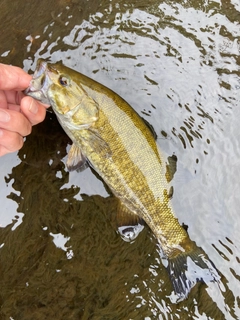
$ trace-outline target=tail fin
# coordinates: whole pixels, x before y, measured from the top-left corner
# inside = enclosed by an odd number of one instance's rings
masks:
[[[194,286],[197,282],[210,283],[208,282],[218,281],[220,278],[214,265],[208,258],[204,251],[200,248],[195,245],[193,250],[189,252],[183,252],[179,254],[175,257],[168,260],[168,265],[167,267],[174,290],[178,297],[177,302],[185,299],[188,295],[190,291]]]

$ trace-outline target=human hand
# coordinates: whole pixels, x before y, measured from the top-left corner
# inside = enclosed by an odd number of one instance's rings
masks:
[[[47,105],[44,105],[30,97],[24,95],[21,91],[27,88],[32,78],[32,77],[20,68],[18,67],[2,64],[0,62],[0,156],[19,150],[23,145],[24,137],[30,134],[33,126],[44,120],[46,112]]]

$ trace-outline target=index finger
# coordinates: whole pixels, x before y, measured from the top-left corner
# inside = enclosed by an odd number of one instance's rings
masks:
[[[32,77],[19,67],[2,64],[0,62],[0,90],[22,90],[26,88],[27,88],[32,78]]]

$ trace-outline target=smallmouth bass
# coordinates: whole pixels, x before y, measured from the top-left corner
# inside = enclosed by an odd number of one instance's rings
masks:
[[[217,280],[218,276],[212,263],[202,249],[196,246],[195,242],[191,241],[186,231],[179,223],[174,214],[169,197],[169,187],[163,162],[155,140],[151,131],[143,120],[125,100],[103,85],[61,64],[54,64],[39,60],[35,73],[29,87],[25,93],[43,102],[51,105],[61,125],[73,143],[68,155],[67,166],[70,171],[77,169],[81,171],[89,164],[102,178],[120,201],[120,210],[122,214],[127,213],[144,220],[158,239],[160,258],[167,269],[175,292],[179,301],[185,298],[197,281],[207,282]]]

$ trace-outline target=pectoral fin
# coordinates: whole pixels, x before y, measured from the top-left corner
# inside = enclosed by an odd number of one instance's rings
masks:
[[[99,135],[97,131],[91,128],[87,128],[89,129],[86,129],[85,133],[83,136],[84,141],[85,139],[85,143],[89,144],[95,152],[104,156],[107,158],[111,157],[112,153],[111,149],[108,143]]]
[[[74,144],[73,144],[70,149],[68,155],[68,157],[66,165],[69,171],[75,171],[73,170],[81,171],[85,170],[88,166],[88,165],[87,161],[85,157],[82,153],[79,147]]]

